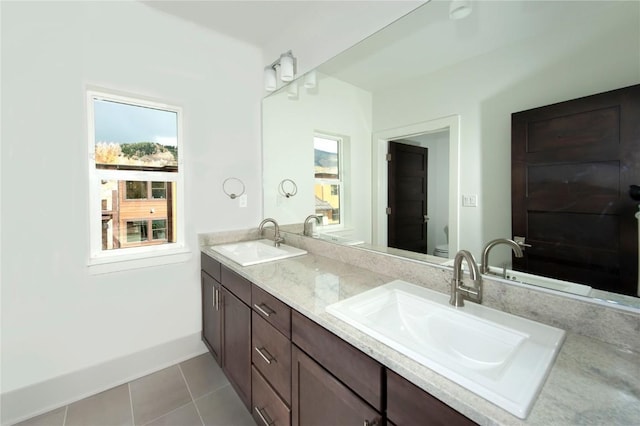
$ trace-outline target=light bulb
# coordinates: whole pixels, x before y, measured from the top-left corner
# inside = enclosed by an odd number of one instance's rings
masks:
[[[264,87],[266,91],[275,91],[277,87],[277,83],[276,72],[274,68],[270,67],[266,67],[264,70]]]
[[[290,53],[286,53],[280,56],[280,77],[282,81],[287,82],[292,81],[294,77],[294,58]]]
[[[308,89],[311,89],[316,87],[317,82],[316,71],[312,70],[305,74],[304,79],[304,87]]]

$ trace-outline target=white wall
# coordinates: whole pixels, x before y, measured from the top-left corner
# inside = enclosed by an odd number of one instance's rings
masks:
[[[313,137],[315,132],[345,137],[349,153],[344,155],[344,172],[346,222],[346,227],[354,230],[350,233],[341,233],[346,237],[371,241],[371,220],[370,216],[371,194],[370,178],[371,174],[371,94],[354,86],[318,73],[318,86],[309,92],[301,86],[297,99],[289,99],[285,89],[263,100],[263,113],[264,211],[265,216],[274,217],[281,224],[301,223],[307,215],[315,213],[314,179],[313,168],[314,160]],[[298,194],[287,199],[278,193],[279,184],[284,179],[293,179],[297,184]]]
[[[328,8],[321,4],[316,7],[309,1],[309,18],[291,22],[287,28],[283,28],[280,34],[268,43],[265,49],[264,65],[268,65],[285,51],[292,50],[298,61],[298,76],[317,67],[341,52],[347,49],[425,3],[425,0],[369,0],[367,1],[341,1],[335,10]]]
[[[6,393],[137,353],[146,349],[199,334],[201,328],[198,233],[256,226],[261,217],[260,99],[262,95],[262,55],[258,49],[173,18],[137,2],[2,2],[2,268],[2,393]],[[184,117],[185,201],[186,241],[192,252],[189,262],[102,275],[88,274],[89,245],[86,114],[84,89],[87,84],[143,95],[183,107]],[[231,175],[242,179],[247,187],[249,208],[241,208],[222,193],[222,181]],[[18,414],[3,401],[3,423]]]
[[[412,81],[387,91],[373,93],[373,115],[374,131],[396,127],[457,114],[461,116],[460,185],[462,194],[479,194],[478,207],[460,207],[460,247],[470,250],[479,258],[483,243],[498,237],[511,236],[510,193],[510,125],[511,113],[566,100],[640,83],[640,33],[637,2],[619,2],[589,26],[576,21],[577,29],[569,25],[560,32],[553,33],[474,58],[464,63],[435,72],[418,81]]]

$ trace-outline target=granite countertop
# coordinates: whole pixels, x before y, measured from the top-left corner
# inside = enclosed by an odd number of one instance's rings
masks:
[[[631,425],[640,423],[640,355],[597,340],[568,331],[566,338],[542,390],[527,419],[522,420],[343,322],[325,312],[325,306],[388,282],[396,278],[372,272],[368,270],[311,253],[301,257],[243,267],[203,246],[202,251],[238,273],[386,366],[481,425],[544,425],[605,424]]]

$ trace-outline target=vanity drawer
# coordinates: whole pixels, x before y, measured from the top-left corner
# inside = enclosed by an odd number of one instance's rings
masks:
[[[221,284],[247,305],[251,306],[251,289],[252,283],[225,266],[221,264]]]
[[[253,365],[252,368],[252,402],[253,400],[252,415],[257,425],[261,425],[268,426],[272,425],[277,426],[289,426],[291,423],[290,409],[278,396],[265,379]]]
[[[201,252],[201,269],[205,271],[209,275],[217,281],[220,282],[221,278],[221,264],[217,261],[209,256]]]
[[[291,328],[291,311],[290,307],[267,292],[254,285],[252,287],[252,304],[254,311],[267,321],[287,337],[290,338]]]
[[[282,398],[286,403],[290,403],[291,399],[291,344],[290,340],[280,333],[272,326],[255,312],[253,312],[252,337],[252,361],[254,365]]]
[[[382,387],[384,371],[382,365],[351,345],[306,317],[294,310],[292,314],[292,342],[308,354],[312,358],[372,406],[379,411],[383,412],[383,394]]]

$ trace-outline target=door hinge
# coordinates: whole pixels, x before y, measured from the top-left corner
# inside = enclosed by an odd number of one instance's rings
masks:
[[[389,162],[390,162],[392,157],[391,158],[391,153],[387,153],[386,156],[386,161]]]
[[[386,214],[389,215],[391,214],[391,207],[387,207],[386,210]]]

